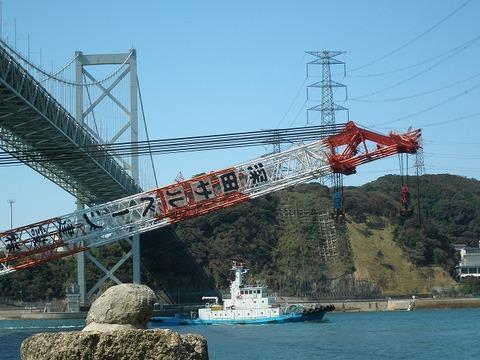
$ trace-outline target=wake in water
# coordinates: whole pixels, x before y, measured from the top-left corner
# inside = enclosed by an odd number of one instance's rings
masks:
[[[65,329],[82,328],[85,326],[83,325],[59,325],[57,326],[9,326],[0,328],[0,332],[2,330],[40,330],[44,329],[49,330],[54,329]]]

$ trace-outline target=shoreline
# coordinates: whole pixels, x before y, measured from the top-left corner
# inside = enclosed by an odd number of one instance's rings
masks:
[[[348,300],[315,301],[303,299],[287,298],[283,298],[284,304],[301,304],[307,307],[314,304],[318,304],[327,305],[331,304],[335,306],[335,312],[357,312],[380,311],[406,311],[412,302],[412,299],[394,299],[390,298],[386,299]],[[85,319],[88,312],[74,312],[70,313],[64,312],[43,312],[25,309],[19,310],[0,310],[0,320],[47,320],[70,319]],[[469,297],[467,298],[415,298],[414,309],[437,309],[460,308],[480,308],[480,297]],[[173,312],[166,309],[164,311],[154,310],[154,316],[172,316]],[[198,306],[184,307],[181,312],[189,311],[194,308],[198,310]]]
[[[410,308],[411,310],[428,309],[470,308],[480,308],[480,297],[445,298],[419,298],[415,297],[415,299],[411,298],[406,298],[396,299],[392,298],[380,299],[352,300],[341,300],[321,301],[321,305],[330,304],[335,305],[335,312],[353,312],[357,311],[361,312],[376,311],[406,311]],[[300,303],[306,306],[316,303],[311,301],[298,301],[295,303]],[[287,303],[293,304],[292,298]]]

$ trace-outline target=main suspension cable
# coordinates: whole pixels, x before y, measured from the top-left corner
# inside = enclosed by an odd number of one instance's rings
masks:
[[[131,57],[133,53],[131,50],[128,55],[125,59],[123,63],[113,72],[107,76],[100,80],[89,83],[80,83],[67,80],[61,78],[55,75],[44,70],[28,60],[22,55],[8,45],[7,43],[0,39],[0,44],[6,48],[10,51],[12,55],[16,56],[28,65],[47,77],[49,79],[53,79],[59,82],[70,85],[77,86],[93,86],[104,83],[116,75],[127,63]],[[69,65],[77,58],[75,58],[67,65]],[[45,81],[45,79],[42,79],[41,82]]]

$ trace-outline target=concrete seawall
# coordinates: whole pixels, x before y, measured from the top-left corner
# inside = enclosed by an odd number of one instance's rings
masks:
[[[0,320],[43,320],[66,319],[85,319],[87,312],[66,313],[68,312],[37,312],[30,310],[5,310],[0,312]]]
[[[335,306],[336,311],[392,311],[407,310],[412,300],[411,298],[403,299],[393,299],[356,300],[323,300],[319,302],[323,305],[332,304]],[[480,298],[415,298],[415,309],[430,309],[453,308],[473,308],[480,307]],[[317,302],[291,298],[285,298],[288,304],[301,303],[306,306],[312,305]]]
[[[282,298],[280,303],[289,304],[302,304],[307,307],[319,303],[323,305],[333,304],[337,311],[346,311],[350,312],[359,311],[394,311],[407,310],[412,299],[384,299],[362,300],[323,300],[318,302],[310,300],[293,298]],[[86,316],[86,312],[71,313],[55,312],[37,312],[30,310],[5,310],[0,312],[0,320],[38,320],[61,319],[84,319]],[[454,308],[480,308],[480,297],[476,298],[415,298],[415,309],[431,309]],[[174,314],[160,311],[155,311],[154,316],[172,316]],[[192,306],[190,310],[195,311],[199,306]]]
[[[415,308],[418,309],[448,308],[465,308],[480,307],[480,298],[449,298],[445,299],[417,299],[415,303]]]
[[[340,301],[324,302],[334,304],[337,311],[390,311],[407,310],[412,300],[410,299],[386,299],[382,300]],[[414,308],[417,309],[425,309],[470,308],[475,308],[480,307],[480,298],[443,298],[439,299],[427,298],[416,298]]]

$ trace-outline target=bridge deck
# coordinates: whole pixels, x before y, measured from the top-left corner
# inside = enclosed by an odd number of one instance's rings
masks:
[[[35,79],[4,49],[0,45],[0,148],[18,158],[22,157],[24,163],[54,182],[86,204],[91,204],[105,202],[142,191],[134,181],[116,160],[107,152],[87,152],[88,147],[101,145],[61,104],[55,100],[39,82]],[[52,155],[52,146],[58,150]]]

